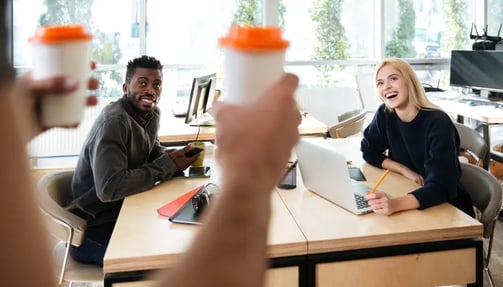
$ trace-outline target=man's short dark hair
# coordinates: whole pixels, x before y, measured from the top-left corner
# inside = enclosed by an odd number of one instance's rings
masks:
[[[162,72],[163,66],[160,62],[160,61],[153,57],[144,55],[143,56],[130,60],[127,65],[126,80],[129,83],[134,73],[136,68],[143,68],[156,69],[160,70],[162,75]]]

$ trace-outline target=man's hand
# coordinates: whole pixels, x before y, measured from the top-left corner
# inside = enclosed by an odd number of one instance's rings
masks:
[[[171,158],[171,159],[175,164],[175,165],[179,171],[182,171],[189,167],[193,162],[197,160],[199,154],[196,154],[192,156],[188,157],[185,155],[188,151],[192,149],[192,146],[189,144],[181,149],[175,150],[177,149],[169,149],[164,152]]]

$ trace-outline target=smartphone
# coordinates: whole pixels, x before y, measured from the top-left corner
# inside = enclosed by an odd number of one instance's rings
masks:
[[[211,170],[209,166],[190,166],[188,170],[188,177],[210,177],[211,173]]]
[[[281,189],[292,189],[296,188],[296,165],[294,165],[287,169],[287,170],[282,180],[278,185],[277,187]]]
[[[366,179],[360,168],[358,167],[350,166],[352,167],[348,167],[349,172],[350,176],[350,178],[356,181],[366,181]]]
[[[204,150],[203,148],[196,147],[192,147],[192,149],[191,149],[185,153],[186,158],[187,157],[191,157],[197,154],[198,154]]]

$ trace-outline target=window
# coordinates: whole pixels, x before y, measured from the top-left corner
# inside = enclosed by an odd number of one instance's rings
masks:
[[[300,76],[302,86],[329,86],[338,81],[344,81],[363,66],[370,66],[375,62],[376,44],[375,16],[376,1],[360,0],[347,1],[335,0],[308,0],[304,1],[284,0],[284,35],[291,43],[286,56],[286,61],[290,63],[287,68]]]
[[[123,82],[117,70],[117,64],[124,64],[129,59],[139,54],[139,40],[134,34],[134,25],[131,15],[134,11],[132,5],[124,5],[124,1],[120,0],[92,1],[93,0],[69,1],[60,5],[61,1],[51,0],[15,0],[13,7],[13,16],[14,30],[13,34],[14,50],[14,57],[13,62],[15,67],[23,71],[31,66],[31,47],[28,42],[29,37],[33,34],[38,26],[73,23],[83,23],[90,32],[94,35],[92,53],[92,57],[98,65],[100,70],[108,70],[109,73],[97,74],[101,82],[99,95],[116,97],[122,95],[122,89],[116,89]],[[114,19],[110,22],[110,11],[114,11]]]
[[[189,94],[193,78],[207,74],[217,72],[218,76],[222,74],[222,52],[218,44],[218,38],[223,36],[227,33],[230,23],[232,23],[237,2],[225,0],[214,0],[210,1],[196,0],[177,1],[149,0],[146,9],[147,28],[146,37],[146,53],[158,57],[165,66],[163,97],[169,97],[168,99],[164,98],[160,103],[161,110],[169,110],[169,105],[178,104],[184,104]]]
[[[301,87],[329,87],[354,81],[353,75],[364,72],[371,72],[376,63],[383,57],[394,56],[405,58],[414,66],[423,82],[447,87],[450,50],[455,49],[470,49],[473,41],[469,39],[470,26],[475,22],[479,28],[482,22],[488,24],[489,34],[495,36],[503,19],[503,0],[382,0],[274,0],[188,0],[182,1],[142,0],[13,0],[13,64],[20,74],[29,70],[31,65],[31,49],[28,40],[38,26],[44,24],[83,23],[94,36],[93,47],[93,57],[99,66],[95,74],[101,82],[98,94],[104,103],[122,96],[122,84],[127,61],[142,54],[148,54],[159,58],[165,67],[161,109],[165,112],[170,111],[170,106],[187,98],[192,78],[217,71],[217,76],[222,74],[221,65],[223,55],[217,39],[225,34],[232,22],[260,24],[275,17],[284,31],[284,37],[291,43],[286,55],[286,70],[300,75]],[[49,140],[53,137],[50,133],[42,138],[35,140],[33,145]],[[96,112],[89,113],[87,121],[93,123]],[[487,19],[476,19],[481,14],[487,15]],[[78,148],[64,153],[79,153]],[[221,78],[216,86],[221,87]],[[86,132],[86,123],[81,132]],[[57,153],[64,149],[55,149]]]
[[[493,36],[498,36],[498,33],[500,28],[503,24],[503,0],[488,0],[488,7],[492,7],[491,8],[487,10],[487,15],[488,35]],[[500,33],[499,37],[503,37],[503,34]]]
[[[475,0],[458,1],[438,0],[384,0],[384,15],[384,29],[384,55],[387,57],[418,58],[431,58],[450,57],[450,51],[453,49],[471,49],[471,45],[469,35],[471,24],[475,22]]]
[[[339,47],[342,51],[333,54],[347,55],[338,59],[354,58],[375,58],[375,38],[376,36],[374,28],[376,1],[361,0],[343,1],[337,1],[307,0],[303,1],[289,0],[284,0],[285,6],[285,21],[284,34],[285,38],[291,41],[291,46],[288,51],[287,57],[287,61],[308,61],[316,59],[316,47],[323,49],[334,43],[334,40],[344,42],[344,46]],[[332,39],[324,38],[324,30],[328,30],[332,34]]]
[[[214,0],[210,1],[192,0],[179,1],[149,0],[146,15],[148,28],[146,41],[147,45],[147,54],[156,55],[165,63],[184,66],[189,65],[214,64],[221,62],[222,57],[218,44],[218,38],[226,34],[233,17],[234,5],[229,5],[229,0]]]

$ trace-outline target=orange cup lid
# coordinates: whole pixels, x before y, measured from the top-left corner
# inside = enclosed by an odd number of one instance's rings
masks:
[[[69,41],[77,41],[90,40],[93,36],[87,33],[84,26],[79,24],[71,24],[69,25],[43,26],[38,28],[33,36],[29,40],[29,42],[34,43],[52,44],[57,43]]]
[[[281,31],[279,27],[246,26],[238,25],[234,25],[230,27],[228,35],[219,39],[220,46],[231,48],[236,50],[251,51],[285,50],[289,46],[289,42],[283,39],[281,35]]]

